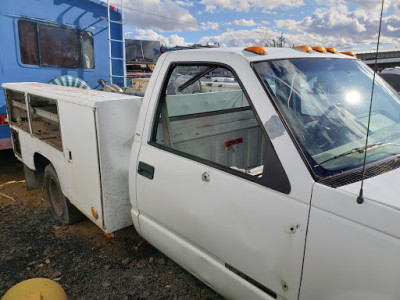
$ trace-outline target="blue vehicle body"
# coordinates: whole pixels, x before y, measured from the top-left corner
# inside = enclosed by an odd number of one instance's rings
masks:
[[[46,83],[59,76],[66,75],[77,77],[87,82],[92,89],[99,88],[98,80],[103,79],[108,83],[110,76],[107,13],[107,3],[96,0],[2,0],[0,8],[0,93],[0,150],[11,148],[10,131],[5,121],[6,107],[4,94],[1,84],[5,82],[41,82]],[[41,50],[38,50],[38,65],[24,63],[22,57],[20,35],[19,31],[22,20],[29,21],[28,23],[40,24],[48,28],[65,28],[77,33],[77,43],[81,47],[82,36],[80,32],[88,33],[92,38],[93,55],[91,68],[82,68],[81,65],[73,67],[65,67],[45,65],[41,64]],[[122,60],[113,60],[113,82],[123,87],[123,71],[124,65]],[[110,23],[111,39],[121,40],[123,32],[122,24]],[[112,43],[112,57],[122,57],[123,52],[121,43]],[[110,20],[121,21],[121,14],[117,11],[111,10]],[[40,48],[39,42],[33,46]],[[39,41],[39,32],[35,40]],[[82,54],[79,59],[81,62]],[[38,26],[35,28],[43,28]]]

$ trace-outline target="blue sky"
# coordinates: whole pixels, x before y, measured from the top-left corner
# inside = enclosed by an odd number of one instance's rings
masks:
[[[334,47],[345,50],[375,50],[379,23],[381,0],[228,0],[123,0],[125,8],[126,38],[158,40],[165,46],[186,45],[196,43],[208,44],[218,42],[221,47],[232,46],[243,47],[253,45],[261,45],[271,44],[283,32],[288,46],[294,45],[318,45]],[[381,39],[381,49],[387,49],[400,48],[400,0],[385,0]]]

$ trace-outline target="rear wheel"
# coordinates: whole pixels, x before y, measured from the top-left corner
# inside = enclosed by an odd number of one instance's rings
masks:
[[[73,224],[83,220],[85,218],[83,214],[74,206],[70,202],[64,195],[62,192],[57,174],[52,164],[46,166],[44,173],[44,180],[47,196],[51,205],[51,211],[54,218],[61,223],[66,224]]]

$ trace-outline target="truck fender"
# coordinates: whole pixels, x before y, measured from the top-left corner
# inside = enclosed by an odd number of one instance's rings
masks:
[[[23,166],[24,174],[25,178],[26,190],[29,191],[41,188],[43,185],[43,173],[41,173],[31,169],[25,165]]]
[[[37,152],[33,154],[33,161],[34,169],[31,168],[24,164],[23,168],[26,184],[26,189],[29,191],[37,189],[43,187],[44,181],[44,170],[47,165],[51,164],[50,160],[49,160],[41,154]]]

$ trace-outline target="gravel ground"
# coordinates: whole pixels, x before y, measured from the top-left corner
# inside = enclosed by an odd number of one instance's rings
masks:
[[[44,189],[26,192],[21,162],[16,161],[11,151],[0,151],[0,297],[15,284],[31,278],[42,277],[57,281],[64,289],[70,299],[224,299],[219,295],[188,273],[141,238],[132,227],[116,232],[113,239],[106,238],[98,227],[88,220],[71,226],[59,225],[51,216]]]

